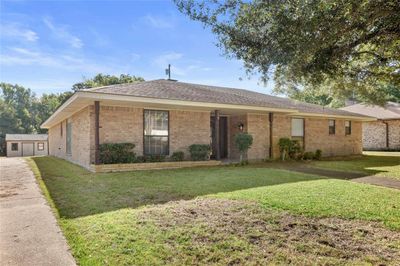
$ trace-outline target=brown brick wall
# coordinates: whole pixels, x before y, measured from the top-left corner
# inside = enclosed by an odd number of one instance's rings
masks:
[[[49,128],[48,132],[49,144],[49,154],[53,156],[64,158],[65,156],[66,135],[65,134],[65,121],[64,121],[60,123],[50,128]],[[63,134],[61,137],[61,125],[63,128]]]
[[[345,119],[336,119],[336,133],[333,135],[329,135],[328,118],[305,118],[305,151],[310,151],[314,152],[318,149],[321,149],[323,156],[338,156],[356,154],[362,154],[362,140],[361,142],[362,127],[361,122],[352,121],[352,131],[351,135],[346,136],[344,127]],[[285,137],[291,137],[291,117],[286,115],[274,114],[273,129],[273,154],[274,158],[279,158],[280,155],[278,143],[280,138]]]
[[[280,156],[279,146],[278,145],[279,139],[285,137],[290,138],[291,136],[291,117],[287,116],[288,115],[277,114],[273,114],[273,127],[272,132],[273,130],[273,135],[272,140],[273,138],[273,158],[279,158]]]
[[[86,167],[90,165],[90,148],[91,138],[90,131],[91,125],[90,127],[91,122],[89,112],[89,107],[86,107],[81,111],[71,117],[72,127],[72,149],[71,160],[76,163],[77,163]]]
[[[130,142],[136,144],[135,151],[137,155],[143,155],[143,108],[118,107],[106,106],[101,106],[100,111],[100,143]],[[188,147],[192,144],[210,144],[210,112],[199,112],[176,110],[170,110],[170,137],[170,155],[175,151],[183,151],[188,159],[189,157]],[[94,140],[92,143],[92,151],[91,160],[94,161]],[[91,118],[94,124],[94,108],[92,105],[91,110]],[[92,130],[94,136],[94,125]]]
[[[237,148],[236,149],[234,138],[236,134],[240,132],[238,126],[242,122],[244,126],[244,132],[251,134],[253,137],[253,144],[244,157],[250,160],[258,160],[267,158],[269,151],[269,121],[268,114],[256,114],[250,113],[245,115],[235,115],[229,116],[228,123],[228,157],[231,159],[240,159],[240,154]]]
[[[100,144],[107,143],[118,143],[129,142],[135,144],[135,152],[138,156],[143,154],[143,109],[141,108],[106,106],[100,106],[99,125],[100,125],[99,136],[99,140]],[[93,136],[91,143],[91,162],[94,162],[94,151],[95,147],[94,138],[95,131],[94,124],[95,119],[94,106],[90,107],[91,131],[91,136]]]
[[[351,125],[352,127],[350,135],[345,135],[345,120],[341,119],[335,119],[336,123],[336,131],[334,135],[329,135],[328,119],[314,118],[306,118],[305,123],[305,151],[310,151],[314,152],[318,149],[322,150],[323,156],[338,156],[356,154],[362,154],[362,122],[352,121]]]
[[[190,156],[188,147],[193,144],[210,144],[211,139],[210,122],[210,112],[199,112],[191,111],[175,110],[171,110],[169,119],[170,127],[170,155],[176,151],[183,151],[187,160]]]
[[[66,154],[66,121],[65,121],[49,129],[49,151],[50,155],[66,159],[85,167],[89,167],[90,163],[90,142],[91,144],[90,134],[91,120],[89,114],[89,107],[87,107],[70,117],[69,120],[72,124],[72,132],[71,153],[70,155]],[[63,133],[61,137],[61,124],[63,128]]]
[[[240,153],[238,149],[236,147],[234,139],[235,135],[240,132],[238,126],[241,122],[244,126],[244,131],[247,132],[248,125],[247,120],[247,115],[233,115],[228,117],[228,157],[231,159],[239,159],[240,157]]]
[[[253,145],[249,150],[247,156],[249,160],[253,160],[262,159],[268,158],[269,154],[269,119],[268,114],[247,114],[247,121],[248,125],[247,128],[247,132],[253,136]]]
[[[63,136],[60,135],[60,124],[49,129],[49,150],[51,155],[65,158],[84,166],[88,167],[94,160],[94,105],[84,109],[71,117],[72,127],[72,156],[65,155],[66,137],[66,124],[63,120]],[[362,150],[361,136],[362,132],[361,122],[352,121],[352,134],[346,137],[344,133],[344,119],[336,119],[336,135],[328,135],[328,119],[322,118],[305,118],[305,143],[306,151],[322,150],[324,156],[330,156],[356,154],[360,154]],[[100,143],[133,142],[136,146],[135,150],[137,155],[142,155],[143,149],[143,109],[130,107],[100,106]],[[192,144],[210,144],[210,112],[187,111],[181,110],[170,110],[170,155],[175,151],[184,151],[187,159],[189,156],[188,147]],[[248,151],[247,158],[251,160],[268,158],[269,149],[269,121],[268,114],[247,114],[243,115],[232,115],[228,117],[228,156],[232,159],[239,159],[239,154],[234,143],[234,135],[239,132],[238,124],[243,122],[245,131],[253,135],[253,147]],[[278,142],[281,137],[291,137],[291,117],[283,114],[274,114],[273,129],[273,153],[275,159],[280,157]],[[395,139],[399,139],[399,131],[392,131]]]

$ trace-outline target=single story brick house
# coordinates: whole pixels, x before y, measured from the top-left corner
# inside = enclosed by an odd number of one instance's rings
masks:
[[[6,142],[6,147],[7,157],[12,157],[33,156],[41,156],[48,155],[48,134],[6,134],[5,140]]]
[[[367,121],[363,122],[363,150],[400,150],[400,103],[388,102],[384,107],[359,103],[347,106],[340,109],[347,111],[376,118],[376,121]]]
[[[64,158],[88,168],[94,164],[99,164],[99,144],[128,142],[136,144],[135,151],[137,155],[148,155],[157,154],[170,155],[176,151],[182,151],[189,157],[188,148],[191,144],[211,144],[214,159],[239,159],[239,153],[234,144],[234,135],[241,131],[250,133],[253,137],[253,144],[247,155],[248,160],[258,160],[268,158],[276,158],[280,156],[278,141],[283,137],[299,139],[306,151],[322,150],[323,156],[328,156],[360,154],[362,150],[362,122],[375,120],[374,118],[349,112],[291,100],[246,90],[185,83],[171,80],[154,80],[145,82],[99,87],[76,92],[41,126],[48,129],[50,155]]]

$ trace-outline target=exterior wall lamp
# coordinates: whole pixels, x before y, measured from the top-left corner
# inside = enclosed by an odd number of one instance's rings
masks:
[[[238,128],[242,133],[244,129],[244,124],[243,123],[239,123],[238,126]]]

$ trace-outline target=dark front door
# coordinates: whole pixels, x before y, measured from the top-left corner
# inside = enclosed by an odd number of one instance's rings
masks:
[[[220,155],[221,159],[226,158],[227,158],[228,154],[228,135],[227,130],[228,132],[227,123],[227,117],[220,117],[220,123],[219,127],[220,131],[219,137],[220,137],[219,141],[220,149]]]
[[[227,117],[220,117],[219,120],[219,142],[220,158],[223,159],[228,157],[228,128]],[[215,125],[215,121],[214,117],[211,117],[212,140],[213,141],[212,146],[212,158],[216,159],[216,146],[217,144],[215,142],[216,138]]]

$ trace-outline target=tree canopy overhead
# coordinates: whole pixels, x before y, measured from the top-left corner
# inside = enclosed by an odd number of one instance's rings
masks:
[[[259,72],[262,76],[263,81],[267,81],[273,72],[277,93],[286,93],[310,87],[321,88],[330,95],[356,95],[364,101],[381,104],[388,99],[382,88],[389,86],[400,89],[400,3],[396,0],[335,0],[331,1],[317,0],[302,1],[282,0],[261,0],[245,1],[241,0],[213,1],[175,0],[180,11],[188,15],[191,19],[199,21],[210,27],[219,39],[219,44],[229,56],[235,57],[243,61],[248,73]]]

